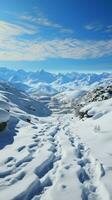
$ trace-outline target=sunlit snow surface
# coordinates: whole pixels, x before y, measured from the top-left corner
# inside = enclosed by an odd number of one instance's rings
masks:
[[[90,103],[82,109],[88,109],[92,113],[92,117],[87,119],[86,118],[82,120],[75,116],[72,108],[71,114],[66,114],[52,111],[45,105],[23,93],[19,92],[14,88],[8,84],[2,83],[0,86],[0,101],[8,101],[10,108],[10,120],[9,118],[7,129],[0,133],[0,200],[75,200],[107,200],[112,199],[112,186],[111,182],[112,178],[112,110],[112,100],[110,99],[102,102]],[[74,97],[81,97],[81,91],[74,93],[69,92],[68,95],[62,96],[69,104],[71,99],[75,101]],[[61,100],[61,95],[59,97]]]

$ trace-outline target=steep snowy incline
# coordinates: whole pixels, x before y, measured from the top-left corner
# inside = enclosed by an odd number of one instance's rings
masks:
[[[105,185],[108,189],[110,195],[110,199],[112,199],[112,186],[111,182],[112,178],[112,121],[111,123],[112,115],[112,99],[111,99],[100,102],[95,102],[91,103],[83,108],[82,111],[87,111],[89,115],[89,118],[86,118],[86,117],[81,120],[79,120],[77,119],[75,123],[71,123],[71,130],[76,130],[77,134],[81,137],[82,141],[87,144],[87,145],[91,150],[94,157],[100,160],[100,161],[103,165],[105,175],[102,179]]]
[[[0,82],[0,100],[5,100],[7,103],[8,101],[11,108],[11,111],[14,112],[14,115],[17,115],[17,113],[26,114],[26,115],[31,114],[37,116],[48,116],[52,113],[51,112],[43,103],[41,103],[30,96],[24,92],[22,92],[18,90],[13,86],[10,84],[4,82]]]
[[[78,128],[73,128],[74,123],[76,123],[78,127],[77,120],[73,115],[74,114],[62,115],[54,114],[46,118],[36,118],[32,114],[32,122],[30,123],[24,121],[20,119],[15,128],[16,135],[14,136],[14,140],[12,144],[4,147],[0,152],[0,198],[6,200],[63,200],[74,200],[74,196],[78,200],[92,200],[109,200],[108,190],[103,182],[103,178],[106,176],[104,166],[96,159],[96,155],[93,156],[91,151],[86,144],[82,142],[78,135]],[[6,137],[4,134],[2,137]]]

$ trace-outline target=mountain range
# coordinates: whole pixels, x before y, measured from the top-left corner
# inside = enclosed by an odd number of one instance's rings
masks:
[[[30,71],[28,72],[24,70],[14,70],[6,68],[0,68],[0,80],[3,81],[7,81],[11,84],[13,84],[16,88],[26,92],[30,92],[35,94],[48,95],[53,95],[59,92],[65,92],[63,91],[73,90],[74,88],[83,87],[87,88],[89,85],[89,89],[95,85],[100,83],[104,81],[104,80],[111,81],[112,75],[112,73],[103,73],[99,74],[95,73],[80,73],[76,72],[64,73],[66,74],[60,73],[56,74],[48,72],[44,70],[33,72]]]

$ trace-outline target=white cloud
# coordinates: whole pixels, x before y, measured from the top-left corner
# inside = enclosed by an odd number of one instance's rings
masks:
[[[39,40],[38,42],[37,38],[34,39],[30,38],[26,40],[22,35],[26,34],[32,36],[32,34],[35,34],[35,30],[29,29],[22,26],[20,26],[2,21],[0,21],[0,60],[3,61],[10,61],[8,60],[17,61],[23,61],[21,60],[34,61],[45,60],[49,58],[60,58],[81,59],[86,59],[97,58],[105,56],[112,56],[112,40],[103,40],[99,41],[87,40],[80,40],[73,38],[61,39],[43,40]],[[18,36],[20,36],[19,40]]]
[[[15,36],[26,34],[27,34],[31,35],[35,33],[35,30],[31,29],[32,28],[28,29],[30,28],[25,28],[21,26],[14,24],[3,21],[0,21],[0,36],[4,37]]]
[[[112,33],[112,25],[108,25],[106,31],[108,33]]]
[[[84,26],[85,29],[89,31],[102,31],[102,33],[110,33],[111,35],[112,31],[112,25],[109,25],[105,26],[101,24],[96,23],[96,25],[94,22],[93,24],[89,24]]]
[[[102,24],[96,23],[90,23],[92,24],[88,24],[84,26],[85,29],[89,31],[99,31],[103,28]]]
[[[40,25],[46,27],[58,29],[60,32],[72,34],[75,32],[71,29],[67,28],[66,28],[61,25],[50,20],[41,13],[41,14],[38,15],[40,16],[33,17],[29,15],[24,15],[19,17],[19,19],[26,21],[30,23],[32,23]]]

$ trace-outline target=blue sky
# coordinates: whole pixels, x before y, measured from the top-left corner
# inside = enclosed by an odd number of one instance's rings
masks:
[[[112,0],[5,0],[1,0],[0,9],[0,67],[20,68],[28,70],[33,70],[44,69],[50,71],[112,71]]]

